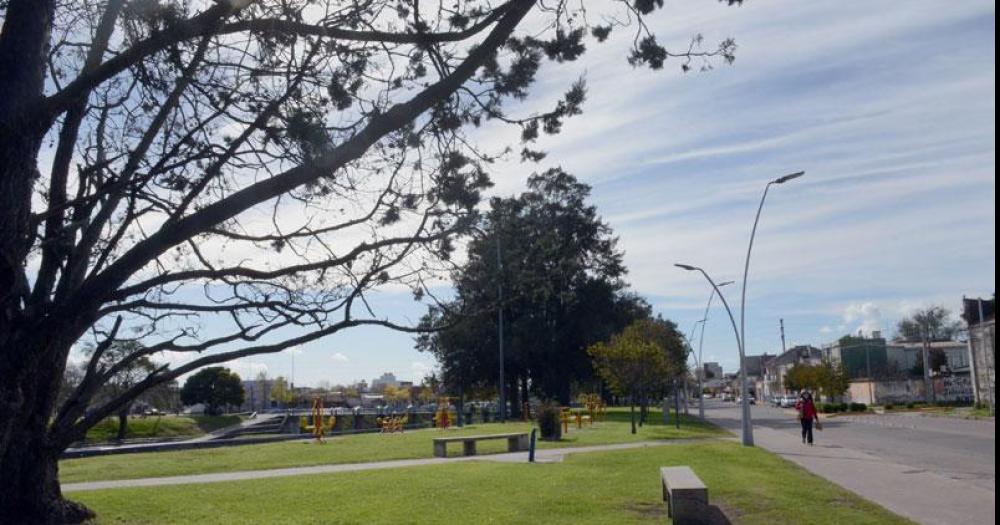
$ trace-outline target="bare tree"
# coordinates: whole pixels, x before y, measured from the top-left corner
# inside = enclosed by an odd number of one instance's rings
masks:
[[[604,14],[564,1],[285,0],[269,2],[246,0],[0,0],[0,363],[0,513],[6,519],[27,523],[79,522],[92,513],[61,496],[56,462],[61,452],[97,422],[120,410],[143,392],[202,367],[250,355],[278,352],[361,324],[410,330],[378,315],[365,296],[374,287],[392,285],[421,290],[428,275],[448,260],[453,237],[474,220],[480,191],[489,186],[488,166],[500,153],[477,149],[467,129],[492,121],[522,128],[524,159],[539,160],[544,155],[527,147],[541,133],[557,133],[564,119],[579,112],[586,91],[579,81],[549,111],[518,116],[506,110],[505,101],[524,98],[543,61],[571,61],[583,54],[585,38],[603,41],[612,29],[627,26],[635,35],[629,61],[656,68],[675,58],[683,70],[714,57],[732,61],[733,41],[702,52],[699,38],[680,54],[664,50],[642,21],[661,0],[608,0]],[[118,395],[98,401],[94,394],[111,378],[134,363],[166,351],[195,357],[177,367],[158,366]],[[95,346],[82,380],[61,405],[55,403],[71,348],[82,341]],[[141,340],[144,345],[100,367],[104,353],[120,340]],[[228,334],[202,334],[199,318],[230,323]]]

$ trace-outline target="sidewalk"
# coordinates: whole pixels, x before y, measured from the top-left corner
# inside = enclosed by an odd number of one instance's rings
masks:
[[[892,462],[871,454],[825,442],[823,433],[818,434],[817,445],[810,447],[801,443],[800,437],[793,433],[755,424],[754,429],[755,444],[801,466],[814,473],[896,513],[923,524],[991,524],[995,521],[995,493],[978,486],[960,482],[937,473]],[[709,419],[735,433],[740,431],[738,419],[711,416],[719,414],[707,413]]]
[[[262,470],[230,472],[181,476],[86,482],[63,484],[61,488],[63,492],[86,491],[122,488],[222,482],[279,477],[386,469],[450,463],[461,461],[528,462],[528,452],[520,452],[446,458],[424,458],[363,463],[341,464]],[[580,447],[572,447],[548,449],[536,449],[535,458],[537,463],[560,462],[569,454],[619,450],[717,440],[718,438],[686,439],[650,441]]]

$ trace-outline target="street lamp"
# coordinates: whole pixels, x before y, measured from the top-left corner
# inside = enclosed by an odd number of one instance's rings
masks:
[[[718,294],[723,303],[732,325],[737,342],[740,359],[740,374],[742,378],[741,392],[742,400],[742,443],[746,446],[753,446],[752,425],[751,425],[748,394],[747,378],[745,364],[744,346],[732,312],[724,296],[719,289],[719,287],[709,275],[702,268],[685,264],[678,263],[674,266],[689,271],[697,271],[701,273],[711,285],[715,294]]]
[[[747,254],[745,259],[744,274],[741,288],[740,321],[740,339],[745,351],[745,301],[750,257],[756,230],[764,203],[769,189],[772,185],[783,184],[800,177],[804,175],[804,171],[800,171],[782,176],[767,183],[764,190],[754,221],[748,246]],[[748,391],[747,383],[748,379],[744,374],[742,390],[744,398],[743,406],[744,420],[749,422],[750,414],[749,403],[747,399]],[[752,434],[749,442],[752,446]]]
[[[495,237],[496,251],[497,304],[498,340],[499,366],[499,378],[498,389],[499,397],[498,418],[501,423],[506,421],[505,373],[504,366],[504,344],[503,287],[503,271],[501,241],[500,236],[499,221],[495,221],[493,231]],[[477,231],[485,238],[490,234],[483,228],[477,225],[470,225],[470,229]]]
[[[702,352],[705,329],[707,323],[709,311],[716,292],[714,287],[706,306],[705,312],[701,324],[701,331],[699,339],[698,358],[697,356],[698,366],[702,368],[699,377],[699,418],[704,420],[704,408],[703,379],[704,369]],[[718,284],[719,288],[732,284],[735,281],[726,281]]]

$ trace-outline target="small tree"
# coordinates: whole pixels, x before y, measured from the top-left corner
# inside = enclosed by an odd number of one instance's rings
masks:
[[[850,388],[850,377],[843,363],[834,363],[828,360],[824,360],[821,364],[816,366],[817,370],[817,379],[819,390],[828,398],[832,398],[839,397]]]
[[[271,398],[275,401],[283,408],[295,404],[297,400],[294,391],[290,386],[286,378],[279,376],[273,380],[270,392]]]
[[[237,374],[224,367],[209,367],[201,370],[187,379],[181,391],[181,400],[186,406],[201,403],[205,404],[207,414],[221,414],[223,406],[243,404],[244,398],[244,392],[240,378]]]
[[[952,341],[962,328],[960,322],[953,318],[949,310],[941,306],[932,306],[925,309],[918,310],[909,317],[900,320],[897,325],[897,338],[908,342],[927,341]]]
[[[676,369],[672,366],[655,320],[647,319],[635,322],[620,333],[613,336],[609,342],[600,342],[589,347],[588,352],[592,359],[594,368],[599,376],[607,383],[610,390],[620,396],[627,396],[630,402],[631,432],[636,434],[635,406],[637,401],[643,394],[665,388],[668,380],[675,375]]]

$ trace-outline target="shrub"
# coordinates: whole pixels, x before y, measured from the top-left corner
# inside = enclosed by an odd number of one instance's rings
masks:
[[[911,402],[909,402],[905,404],[907,409],[912,409],[915,407],[915,403]]]
[[[540,405],[537,410],[537,422],[540,432],[542,440],[553,441],[561,439],[560,408],[557,404],[547,402]]]
[[[894,404],[890,403],[888,403],[884,405],[884,409],[888,411],[888,410],[892,410],[895,408]]]
[[[863,403],[851,403],[848,409],[852,412],[864,412],[867,410],[867,406]]]

